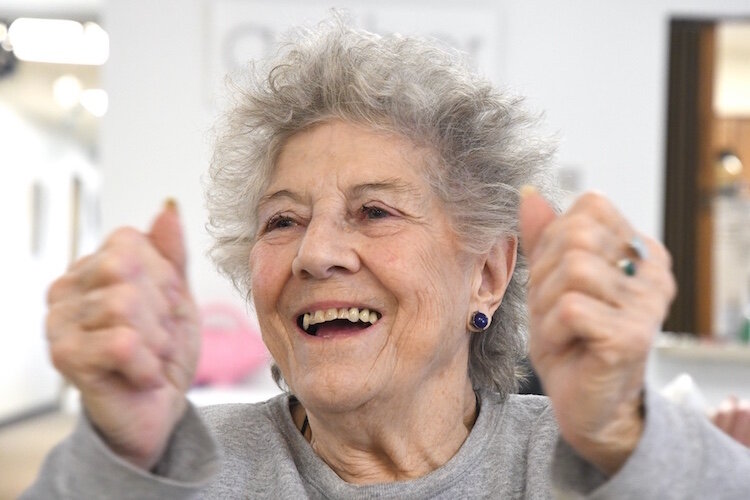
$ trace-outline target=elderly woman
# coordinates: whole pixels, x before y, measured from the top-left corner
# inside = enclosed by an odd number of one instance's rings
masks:
[[[208,191],[209,229],[215,237],[214,257],[219,267],[254,304],[264,340],[274,360],[273,375],[287,392],[264,403],[194,409],[186,400],[198,354],[198,317],[186,280],[184,250],[176,208],[169,203],[146,234],[124,228],[111,235],[98,252],[79,261],[49,289],[48,333],[54,365],[80,388],[85,414],[72,436],[53,451],[27,498],[365,498],[549,497],[555,494],[627,498],[739,497],[750,491],[750,454],[701,417],[668,405],[644,386],[644,368],[652,336],[658,330],[675,290],[663,246],[637,233],[602,196],[587,194],[560,217],[543,198],[550,147],[530,134],[531,119],[521,108],[519,99],[496,90],[469,71],[458,55],[415,39],[367,34],[336,20],[311,32],[303,32],[242,90],[217,142]],[[518,361],[525,355],[528,305],[531,356],[550,398],[515,395]]]

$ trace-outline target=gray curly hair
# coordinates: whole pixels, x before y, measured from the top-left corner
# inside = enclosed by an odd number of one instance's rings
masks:
[[[429,182],[452,214],[452,226],[468,251],[483,253],[500,237],[518,236],[519,188],[528,183],[549,194],[548,167],[554,149],[550,141],[533,135],[537,119],[525,111],[520,97],[499,91],[472,71],[461,53],[418,38],[395,35],[380,36],[350,27],[339,15],[311,29],[300,29],[291,34],[276,56],[262,65],[252,65],[247,83],[235,86],[235,103],[219,125],[207,186],[208,230],[215,240],[210,253],[221,272],[227,275],[249,301],[252,288],[248,261],[257,228],[256,206],[268,183],[277,157],[288,138],[310,126],[336,118],[401,135],[435,152],[434,157],[426,159]],[[525,295],[527,275],[525,259],[519,253],[514,274],[487,331],[472,335],[468,370],[473,386],[492,389],[504,396],[517,390],[520,360],[526,353],[526,318]],[[286,389],[279,368],[275,364],[271,369],[278,386]]]

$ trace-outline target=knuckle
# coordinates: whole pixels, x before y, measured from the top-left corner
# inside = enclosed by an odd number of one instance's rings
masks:
[[[130,319],[137,313],[140,301],[140,296],[135,286],[127,284],[124,284],[115,288],[106,300],[105,308],[113,318],[120,319]]]
[[[569,327],[575,325],[583,312],[583,305],[582,300],[579,294],[571,292],[568,292],[561,295],[557,305],[558,314],[558,319],[562,325]]]
[[[603,195],[601,193],[589,191],[583,194],[579,199],[580,206],[588,210],[607,213],[612,211],[613,207],[610,201]]]
[[[578,214],[570,219],[563,234],[565,247],[572,249],[590,250],[598,248],[597,235],[595,229],[597,222],[587,216]]]
[[[655,240],[649,240],[652,243],[651,248],[652,252],[663,262],[665,263],[665,268],[672,269],[673,264],[673,260],[671,252],[662,244]]]
[[[566,280],[570,283],[577,283],[587,279],[589,275],[591,267],[590,264],[590,258],[582,252],[578,250],[569,250],[562,256],[563,272]]]
[[[123,258],[118,252],[109,251],[101,254],[98,264],[98,271],[106,280],[115,281],[121,279],[126,276],[125,267],[125,263],[123,262]]]
[[[66,318],[62,313],[59,306],[54,306],[49,309],[45,318],[45,332],[47,340],[51,341],[59,336],[58,334],[64,323]]]
[[[76,347],[70,340],[61,340],[50,344],[49,351],[51,361],[54,367],[59,371],[66,374],[70,371],[69,369],[71,362],[79,357]]]
[[[111,249],[101,255],[98,265],[98,271],[104,279],[111,282],[124,281],[139,274],[140,268],[138,261],[134,258],[132,253]]]
[[[46,299],[47,306],[50,306],[64,298],[66,295],[71,283],[70,275],[66,273],[53,281],[47,290]]]
[[[105,354],[117,364],[126,364],[132,359],[138,346],[139,339],[135,331],[127,327],[114,327],[105,348]]]
[[[144,237],[142,233],[136,229],[131,227],[120,227],[112,232],[107,238],[104,244],[104,248],[115,247],[122,247],[129,248],[139,243]]]

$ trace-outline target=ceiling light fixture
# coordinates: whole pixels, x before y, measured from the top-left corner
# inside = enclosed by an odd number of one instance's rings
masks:
[[[20,60],[37,62],[84,65],[103,65],[109,57],[109,36],[97,23],[89,22],[83,24],[70,20],[30,18],[17,18],[10,26],[8,30],[8,39],[15,55]]]

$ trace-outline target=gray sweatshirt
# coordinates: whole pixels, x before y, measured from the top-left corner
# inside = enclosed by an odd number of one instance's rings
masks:
[[[317,456],[291,420],[288,395],[281,395],[263,403],[213,406],[198,411],[191,407],[175,430],[165,455],[151,474],[123,462],[110,451],[86,419],[82,418],[72,434],[50,453],[35,484],[20,498],[25,499],[126,499],[345,498],[443,499],[470,498],[531,498],[738,499],[750,499],[750,450],[724,435],[703,416],[672,405],[651,392],[647,395],[645,432],[635,451],[618,473],[608,479],[577,455],[559,436],[551,405],[544,396],[512,396],[503,402],[495,393],[481,392],[480,410],[472,431],[455,456],[438,469],[421,478],[400,482],[359,486],[345,482]]]

